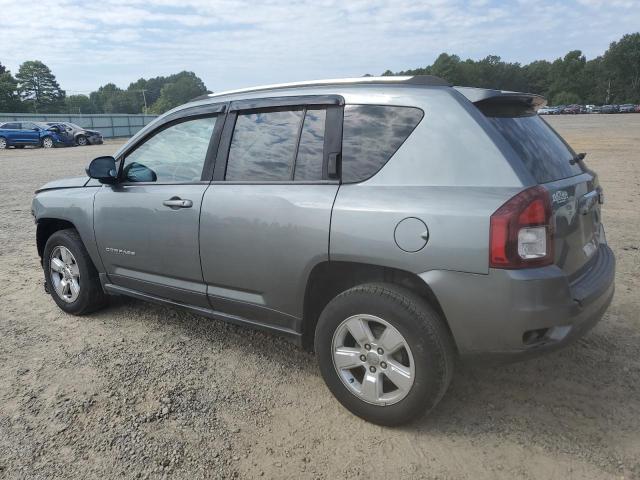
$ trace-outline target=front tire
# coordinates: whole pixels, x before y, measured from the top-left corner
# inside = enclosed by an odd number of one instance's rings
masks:
[[[42,139],[42,147],[45,148],[52,148],[54,145],[54,143],[52,138],[47,136]]]
[[[76,140],[78,146],[84,146],[88,145],[88,141],[85,135],[79,135]]]
[[[55,302],[63,311],[75,315],[85,315],[106,306],[107,297],[102,288],[97,271],[76,229],[65,229],[53,233],[46,243],[43,255],[43,266],[48,289]]]
[[[0,150],[7,149],[8,147],[8,143],[5,137],[0,137]]]
[[[379,283],[356,286],[338,295],[326,306],[319,319],[315,335],[315,349],[322,375],[328,387],[342,405],[361,418],[380,425],[395,426],[414,420],[431,410],[442,398],[451,381],[455,359],[455,349],[450,335],[441,317],[426,301],[409,290],[392,284]]]

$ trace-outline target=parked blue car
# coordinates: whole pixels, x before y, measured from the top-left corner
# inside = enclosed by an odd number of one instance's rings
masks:
[[[38,146],[45,148],[51,148],[55,146],[72,146],[74,143],[74,137],[68,134],[63,126],[42,124],[34,122],[7,122],[0,125],[0,149],[5,149],[11,146],[18,148],[23,148],[27,145]]]

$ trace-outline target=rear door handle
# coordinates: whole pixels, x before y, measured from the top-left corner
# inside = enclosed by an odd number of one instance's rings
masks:
[[[163,205],[169,207],[173,209],[187,208],[191,208],[193,205],[193,201],[186,199],[181,199],[178,197],[172,197],[171,199],[163,201]]]

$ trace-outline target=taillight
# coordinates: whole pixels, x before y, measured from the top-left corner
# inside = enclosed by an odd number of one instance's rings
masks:
[[[552,211],[548,193],[542,186],[536,186],[525,190],[513,197],[504,204],[490,217],[490,268],[514,269],[549,265],[553,263],[553,244],[551,220]]]

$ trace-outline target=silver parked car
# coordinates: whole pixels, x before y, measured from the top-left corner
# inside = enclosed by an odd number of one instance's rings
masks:
[[[581,336],[602,317],[614,294],[614,257],[606,241],[601,218],[602,189],[594,172],[535,111],[545,100],[533,94],[453,87],[438,78],[416,76],[333,80],[263,87],[213,94],[168,112],[131,138],[113,157],[98,157],[87,168],[88,177],[54,181],[38,190],[32,204],[46,287],[59,307],[72,314],[86,314],[104,306],[109,295],[124,295],[180,307],[205,316],[279,333],[314,351],[329,389],[346,408],[371,422],[397,426],[436,406],[448,388],[457,358],[521,358],[558,348]]]
[[[67,122],[50,122],[46,124],[51,126],[56,125],[63,125],[68,133],[73,136],[75,145],[81,146],[103,144],[103,136],[99,131],[86,129],[73,123]]]

